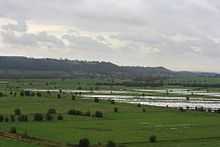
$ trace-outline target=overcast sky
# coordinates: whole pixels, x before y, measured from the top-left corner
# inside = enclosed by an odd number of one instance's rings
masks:
[[[117,64],[122,65],[157,66],[163,66],[175,70],[208,71],[220,72],[220,0],[34,0],[0,0],[0,55],[14,55],[34,57],[67,58],[72,59],[87,60],[110,61]]]

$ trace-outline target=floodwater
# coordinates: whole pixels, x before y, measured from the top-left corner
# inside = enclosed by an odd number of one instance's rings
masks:
[[[192,108],[198,107],[196,108],[202,107],[206,109],[210,108],[211,109],[220,109],[220,99],[216,98],[210,98],[210,96],[216,97],[220,97],[220,93],[209,93],[205,91],[194,91],[186,89],[170,89],[166,90],[162,89],[160,90],[140,89],[136,89],[133,91],[120,91],[100,90],[93,91],[87,90],[62,90],[63,92],[70,93],[74,93],[78,92],[82,93],[81,97],[85,99],[92,99],[97,98],[105,100],[114,100],[120,102],[126,103],[130,103],[146,105],[154,106],[167,107],[173,107],[177,108],[180,107],[185,108],[189,108],[194,109]],[[167,93],[167,91],[170,93],[174,93],[190,95],[191,94],[198,95],[209,96],[209,98],[202,97],[192,98],[187,99],[186,97],[173,97],[165,96],[167,97],[159,96],[135,96],[127,95],[125,94],[131,93],[135,93],[135,91],[144,92],[150,92]],[[59,90],[36,89],[35,89],[24,89],[27,90],[38,92],[48,92],[46,91],[55,92],[59,92]]]

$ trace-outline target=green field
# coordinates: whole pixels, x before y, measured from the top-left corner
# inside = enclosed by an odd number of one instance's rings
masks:
[[[15,109],[18,108],[23,112],[21,113],[29,116],[29,122],[10,122],[0,122],[0,132],[8,132],[11,127],[16,127],[18,133],[24,134],[25,132],[29,136],[55,141],[65,144],[68,143],[73,144],[77,144],[81,138],[88,138],[93,145],[100,143],[105,144],[110,140],[122,145],[129,147],[202,147],[216,147],[220,146],[220,118],[220,114],[216,113],[198,112],[189,111],[187,112],[183,112],[173,109],[153,107],[147,106],[137,107],[137,105],[131,104],[118,103],[112,104],[108,101],[99,101],[99,103],[95,103],[93,99],[89,100],[82,100],[79,96],[73,101],[70,94],[63,94],[59,100],[55,94],[48,95],[47,93],[42,93],[41,97],[33,96],[35,97],[20,96],[18,93],[16,97],[9,94],[10,90],[19,92],[22,88],[42,88],[49,87],[55,81],[49,81],[49,86],[46,84],[46,80],[18,81],[12,80],[7,86],[3,85],[1,87],[1,91],[7,95],[0,98],[0,114],[8,117],[13,114]],[[56,109],[57,113],[60,113],[64,116],[64,120],[57,120],[37,122],[32,120],[33,113],[41,113],[45,114],[50,108]],[[71,83],[70,81],[64,82],[55,80],[56,85],[60,88],[65,88],[70,89],[75,86],[81,85],[89,87],[94,87],[94,81],[75,81],[75,83]],[[97,110],[104,113],[104,118],[99,118],[83,116],[68,115],[67,111],[71,109],[76,109],[85,112],[90,111],[93,115]],[[0,146],[8,147],[16,145],[17,146],[27,147],[38,146],[33,144],[26,144],[13,140],[1,139]],[[157,136],[157,143],[149,143],[149,137],[153,135]],[[114,107],[118,107],[118,112],[114,112]],[[143,108],[147,111],[143,112]]]

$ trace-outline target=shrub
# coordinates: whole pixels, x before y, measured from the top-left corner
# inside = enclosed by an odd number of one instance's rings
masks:
[[[33,120],[34,118],[34,121],[43,121],[43,114],[39,113],[35,113],[34,116]]]
[[[7,117],[5,117],[5,122],[9,122],[9,118]]]
[[[24,90],[24,95],[27,96],[31,96],[31,91],[26,90],[25,92]]]
[[[10,91],[10,95],[13,95],[13,91]]]
[[[72,109],[67,112],[69,115],[82,115],[83,113],[79,110]]]
[[[2,115],[0,115],[0,122],[3,122],[4,120],[4,116]]]
[[[118,108],[116,106],[114,109],[114,112],[118,112]]]
[[[57,94],[57,98],[60,99],[61,98],[61,94]]]
[[[138,105],[137,103],[137,107],[141,107],[141,106],[140,102]]]
[[[88,139],[86,138],[82,138],[84,139],[80,139],[79,144],[78,146],[81,147],[89,147],[90,145],[90,143]]]
[[[74,95],[72,95],[72,100],[76,100],[76,96]]]
[[[76,113],[74,109],[72,109],[68,111],[67,114],[71,115],[75,115],[75,113]]]
[[[99,103],[99,99],[98,98],[94,98],[94,102],[97,103]]]
[[[100,118],[104,117],[103,116],[103,112],[99,111],[96,111],[95,113],[95,117]]]
[[[57,120],[63,120],[63,117],[60,113],[57,117]]]
[[[105,146],[108,147],[116,147],[116,143],[115,143],[112,141],[108,141],[107,145]]]
[[[91,116],[91,112],[89,111],[88,111],[83,115],[90,117]]]
[[[11,127],[9,131],[11,133],[16,134],[17,132],[16,128],[15,127]]]
[[[144,108],[143,107],[142,112],[146,112],[146,109]]]
[[[20,94],[20,96],[24,96],[24,91],[21,91]]]
[[[153,135],[149,137],[149,142],[151,143],[155,143],[157,141],[157,137],[154,135]]]
[[[28,121],[28,116],[26,115],[19,115],[17,119],[19,120],[17,121],[24,122]]]
[[[14,110],[14,114],[17,115],[21,115],[21,110],[18,108]]]
[[[0,93],[0,97],[3,97],[4,95],[1,91]]]
[[[53,116],[50,114],[46,114],[46,120],[50,121],[53,120]]]
[[[111,100],[111,104],[115,104],[115,100]]]
[[[43,95],[39,92],[37,92],[37,96],[40,97]]]
[[[47,113],[50,114],[56,114],[56,109],[52,108],[50,108]]]
[[[14,122],[15,120],[15,116],[14,115],[10,115],[11,122]]]
[[[185,111],[183,107],[179,107],[179,111],[184,112]]]

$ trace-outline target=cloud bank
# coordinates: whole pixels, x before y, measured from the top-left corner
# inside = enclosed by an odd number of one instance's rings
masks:
[[[23,0],[8,0],[6,1],[0,0],[0,55],[22,55],[34,57],[68,58],[72,59],[110,61],[122,65],[157,66],[164,66],[176,70],[213,71],[220,72],[220,68],[217,64],[220,63],[220,30],[218,29],[220,25],[220,1],[216,0],[155,0],[107,0],[71,0],[49,0],[45,1],[41,0],[37,1]]]

